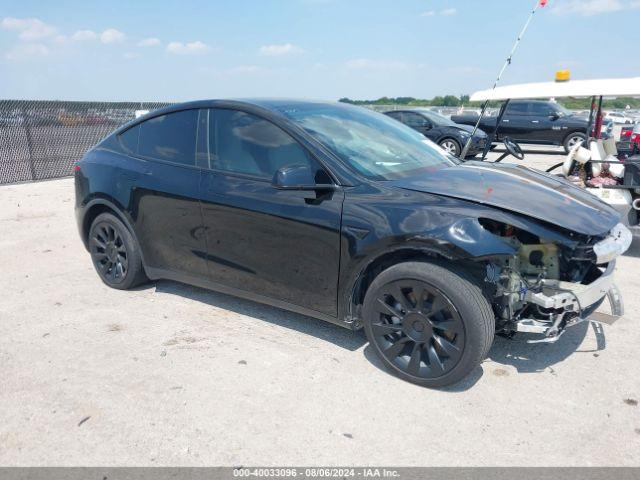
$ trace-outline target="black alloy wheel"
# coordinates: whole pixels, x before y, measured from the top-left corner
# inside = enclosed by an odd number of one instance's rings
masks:
[[[417,280],[398,280],[385,285],[380,291],[376,299],[377,318],[370,324],[376,343],[389,362],[402,372],[421,379],[437,378],[452,370],[460,359],[464,345],[465,333],[463,324],[459,314],[449,299],[435,287]]]
[[[107,279],[110,283],[115,284],[123,282],[129,270],[128,265],[128,260],[129,256],[121,234],[113,224],[104,221],[97,224],[92,230],[92,235],[90,239],[90,246],[94,264],[103,277]]]
[[[495,330],[495,317],[492,307],[476,280],[457,265],[450,265],[434,260],[433,263],[424,261],[405,262],[394,265],[381,272],[373,281],[367,290],[363,303],[362,316],[365,332],[372,348],[389,370],[402,379],[427,387],[440,387],[453,384],[463,379],[476,368],[486,356],[493,341]]]
[[[88,246],[95,269],[104,283],[113,288],[120,289],[127,289],[147,280],[142,264],[140,250],[134,237],[121,220],[111,213],[102,213],[95,218],[88,233]]]

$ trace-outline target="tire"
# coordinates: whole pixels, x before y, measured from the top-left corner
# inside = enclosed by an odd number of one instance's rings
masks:
[[[373,349],[387,369],[402,379],[422,386],[435,388],[453,384],[461,380],[477,367],[486,356],[493,341],[495,330],[495,317],[490,304],[484,296],[480,287],[465,272],[441,264],[421,262],[407,262],[395,265],[383,271],[374,279],[365,296],[363,308],[363,322],[366,335]],[[423,292],[417,295],[413,292]]]
[[[439,146],[449,153],[457,157],[459,157],[462,150],[461,146],[459,142],[452,138],[446,138],[439,141]]]
[[[95,218],[89,231],[88,243],[93,265],[102,281],[110,287],[123,290],[131,288],[148,280],[145,274],[141,259],[140,249],[136,240],[121,220],[111,213],[102,213]]]
[[[563,146],[566,154],[568,153],[578,140],[582,140],[583,144],[585,143],[587,139],[586,135],[580,132],[572,132],[566,136],[563,142]]]

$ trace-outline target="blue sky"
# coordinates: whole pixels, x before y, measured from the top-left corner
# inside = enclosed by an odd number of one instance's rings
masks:
[[[277,96],[334,99],[345,96],[359,99],[385,96],[413,96],[427,99],[435,95],[467,93],[490,86],[534,2],[530,0],[259,0],[160,1],[138,0],[80,1],[0,0],[0,98],[91,100],[148,100],[179,101],[198,98]],[[539,10],[511,66],[503,78],[503,83],[552,80],[555,69],[570,68],[573,79],[640,75],[640,58],[635,51],[640,43],[640,0],[550,0],[545,8]]]

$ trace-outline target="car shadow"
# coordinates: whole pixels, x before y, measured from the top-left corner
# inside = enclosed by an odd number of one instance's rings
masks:
[[[365,358],[374,366],[389,375],[394,375],[383,364],[367,341],[363,331],[353,331],[321,320],[232,296],[168,280],[161,280],[137,288],[136,290],[145,290],[153,288],[159,293],[175,295],[250,317],[318,338],[350,351],[355,351],[366,345],[363,351]],[[606,339],[601,326],[595,323],[585,322],[568,329],[556,343],[548,344],[534,344],[526,343],[527,338],[538,338],[524,334],[520,334],[512,340],[496,337],[488,355],[489,360],[499,364],[513,366],[520,373],[538,373],[550,368],[575,353],[594,353],[606,348]],[[487,366],[485,361],[461,381],[453,385],[436,389],[445,392],[457,393],[469,390],[481,379]],[[595,349],[578,350],[591,327],[597,340]]]
[[[530,154],[544,155],[561,156],[566,156],[566,152],[562,149],[558,147],[556,148],[540,148],[542,147],[534,148],[527,148],[527,146],[521,146],[522,150],[525,155]],[[506,150],[503,146],[499,146],[490,151],[492,152],[501,154],[506,152]]]
[[[520,334],[511,340],[501,337],[496,337],[488,355],[489,359],[493,362],[514,367],[520,373],[535,373],[550,369],[570,356],[576,353],[594,353],[604,349],[606,345],[606,338],[601,325],[593,322],[584,322],[567,329],[563,335],[554,343],[527,343],[526,339],[541,338],[535,335]],[[596,342],[596,349],[579,349],[590,328],[594,331]]]
[[[155,285],[156,292],[180,296],[239,314],[254,318],[324,340],[347,350],[354,351],[362,347],[366,342],[363,332],[356,332],[328,322],[274,307],[233,296],[180,283],[167,280],[158,280]],[[153,288],[153,282],[148,288]]]

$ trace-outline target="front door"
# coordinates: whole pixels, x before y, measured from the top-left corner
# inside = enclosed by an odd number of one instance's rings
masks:
[[[261,295],[333,316],[337,315],[337,286],[339,269],[341,212],[344,195],[340,189],[319,196],[313,191],[277,190],[271,184],[274,173],[283,166],[306,164],[315,170],[317,183],[326,183],[331,180],[318,162],[290,135],[272,123],[255,115],[232,109],[211,109],[208,116],[210,169],[203,170],[200,196],[207,249],[207,262],[210,278],[214,282],[253,294]]]
[[[421,133],[433,141],[436,141],[438,135],[433,130],[433,126],[429,120],[423,116],[419,114],[412,112],[402,112],[402,122],[406,125]]]

